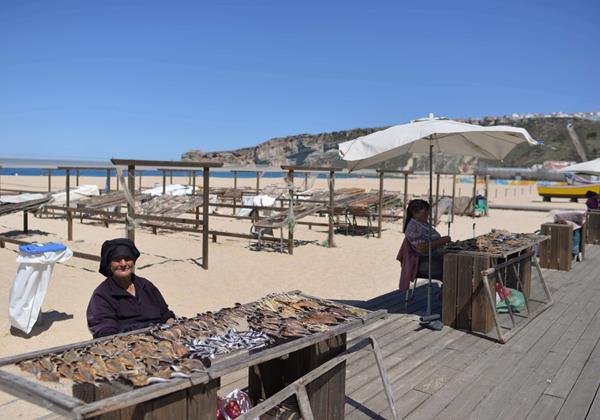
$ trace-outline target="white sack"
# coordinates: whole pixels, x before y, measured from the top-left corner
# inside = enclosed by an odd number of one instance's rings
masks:
[[[68,247],[64,250],[56,252],[48,252],[39,254],[21,253],[18,255],[16,260],[18,264],[17,272],[10,292],[9,303],[9,323],[14,327],[29,334],[37,320],[46,294],[55,262],[65,262],[72,257],[73,253]]]

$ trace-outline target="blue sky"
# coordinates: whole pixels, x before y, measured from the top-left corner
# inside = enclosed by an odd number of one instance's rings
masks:
[[[113,156],[154,159],[178,159],[187,149],[222,150],[255,145],[272,137],[396,124],[429,114],[460,117],[536,112],[600,110],[600,1],[389,1],[288,2],[284,1],[70,1],[4,1],[0,3],[0,142],[3,156],[101,159]]]

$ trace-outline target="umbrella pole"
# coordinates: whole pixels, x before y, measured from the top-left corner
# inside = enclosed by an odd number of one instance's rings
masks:
[[[427,310],[426,315],[429,316],[431,315],[431,303],[432,267],[432,231],[433,227],[432,218],[432,208],[430,207],[429,215],[428,220],[429,224],[428,235],[428,283],[427,306]],[[429,202],[431,207],[433,204],[433,196],[432,191],[433,181],[432,177],[433,167],[433,144],[430,138],[429,147]]]
[[[431,208],[430,208],[428,220],[429,225],[428,234],[428,277],[427,300],[427,306],[426,315],[420,318],[420,325],[423,327],[438,331],[442,329],[443,325],[439,318],[439,314],[433,315],[431,313],[431,299],[432,277],[432,233],[433,225]],[[429,139],[429,201],[430,207],[433,199],[432,189],[433,183],[433,135]]]

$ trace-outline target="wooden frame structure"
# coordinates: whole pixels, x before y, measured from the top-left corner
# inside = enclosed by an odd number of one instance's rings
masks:
[[[532,247],[549,239],[549,236],[541,236],[533,243],[512,249],[503,253],[491,253],[467,251],[449,251],[444,256],[444,286],[443,290],[442,319],[444,324],[460,329],[464,329],[491,338],[488,334],[494,326],[498,342],[505,343],[517,332],[554,303]],[[497,315],[494,283],[490,286],[490,279],[495,274],[503,289],[509,287],[520,289],[525,299],[527,316],[518,315],[526,320],[517,325],[513,312],[506,296],[504,297],[512,327],[502,326]],[[531,298],[531,274],[532,264],[538,273],[540,283],[546,296],[546,302],[538,301],[541,305],[533,312],[530,308],[529,302],[535,300]]]
[[[129,390],[100,400],[87,403],[78,398],[70,396],[0,368],[0,389],[13,395],[71,418],[81,419],[98,417],[106,414],[113,415],[130,412],[132,406],[163,399],[172,403],[174,398],[187,398],[187,391],[199,385],[206,384],[205,389],[196,390],[197,398],[203,399],[209,393],[214,396],[215,381],[227,374],[281,358],[319,344],[333,338],[344,336],[349,332],[358,330],[364,326],[366,331],[372,323],[387,316],[387,310],[379,310],[368,313],[365,318],[352,320],[332,327],[327,331],[304,336],[257,352],[240,352],[228,358],[216,361],[204,371],[192,373],[188,378],[178,378],[165,382]],[[94,343],[112,340],[115,335],[102,338],[1,358],[0,367],[16,364],[21,361],[52,353],[88,346]],[[346,360],[331,356],[326,358],[321,366],[326,366],[328,371]],[[381,364],[381,374],[389,401],[393,401],[389,384],[385,370]],[[149,330],[145,329],[119,334],[124,336]],[[210,411],[209,416],[200,418],[214,418],[215,411]],[[312,375],[320,376],[324,368]],[[314,297],[302,294],[310,299]],[[327,360],[336,360],[328,364]],[[376,341],[373,347],[377,347]],[[296,291],[291,293],[301,293]]]
[[[376,171],[379,175],[379,199],[378,218],[377,237],[381,239],[382,230],[383,208],[384,184],[384,177],[385,173],[403,174],[404,178],[403,203],[403,218],[406,213],[407,202],[408,198],[408,176],[413,173],[413,171],[393,170],[377,169]],[[438,186],[439,184],[439,174],[438,176]]]
[[[282,165],[281,169],[288,172],[288,180],[293,186],[294,171],[306,172],[324,172],[328,173],[329,198],[328,209],[329,216],[328,225],[328,247],[335,247],[334,238],[334,200],[335,178],[335,172],[343,171],[343,168],[333,167],[308,166],[290,165]],[[288,230],[288,251],[290,255],[293,254],[293,230]],[[293,187],[290,191],[290,206],[293,206]]]
[[[160,167],[167,168],[192,170],[202,168],[203,174],[203,196],[202,237],[202,265],[204,269],[208,269],[209,215],[208,209],[209,205],[209,172],[210,168],[215,168],[222,167],[223,163],[211,162],[193,162],[171,161],[141,160],[123,159],[112,158],[111,161],[115,166],[127,166],[128,182],[127,187],[131,196],[135,196],[135,167],[148,167],[155,168]],[[135,220],[135,209],[128,199],[127,212],[128,221]],[[135,227],[129,223],[128,230],[128,239],[135,240]]]

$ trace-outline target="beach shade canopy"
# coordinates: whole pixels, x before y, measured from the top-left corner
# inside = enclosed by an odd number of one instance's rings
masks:
[[[369,168],[391,167],[390,163],[405,154],[422,153],[429,153],[431,143],[435,154],[440,153],[475,157],[493,160],[502,160],[517,144],[526,143],[533,145],[538,144],[524,128],[505,126],[482,126],[464,123],[446,119],[435,118],[431,114],[428,118],[401,125],[397,125],[338,145],[340,155],[347,163],[350,171]]]
[[[600,175],[600,158],[592,160],[571,165],[566,167],[559,170],[561,172],[569,172],[583,174],[596,175]]]
[[[433,202],[432,191],[433,155],[439,153],[477,157],[493,160],[501,160],[518,144],[527,143],[533,146],[538,144],[525,129],[507,126],[479,126],[446,119],[434,118],[432,113],[428,118],[414,121],[407,124],[397,125],[338,145],[340,156],[347,162],[349,171],[371,168],[393,168],[405,154],[424,153],[429,154],[429,203]],[[443,326],[438,315],[431,315],[431,290],[432,280],[431,271],[432,249],[432,215],[430,211],[429,215],[428,246],[428,279],[427,308],[425,316],[421,317],[421,326],[439,331]]]

